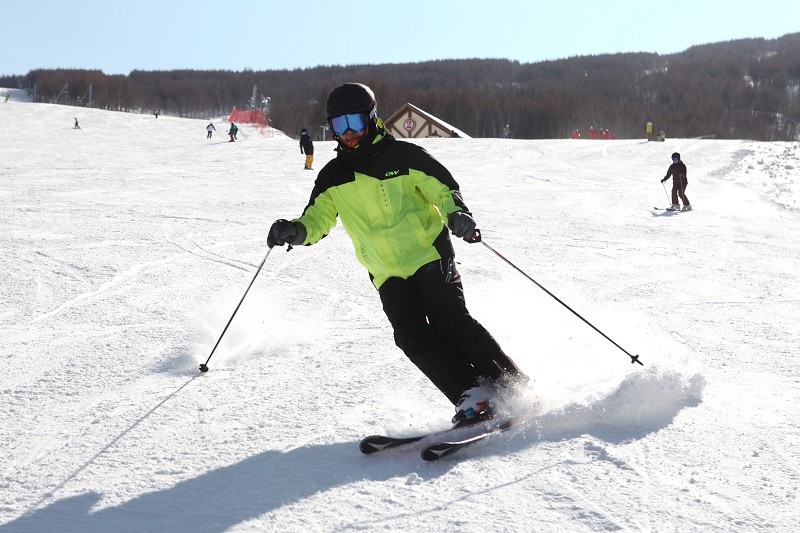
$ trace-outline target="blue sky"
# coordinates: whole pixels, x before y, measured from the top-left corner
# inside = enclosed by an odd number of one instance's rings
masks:
[[[127,74],[132,70],[217,69],[238,71],[306,68],[315,66],[417,62],[427,60],[457,58],[505,58],[525,63],[583,55],[641,51],[665,54],[682,51],[693,45],[752,37],[774,38],[800,31],[800,0],[764,0],[754,3],[711,0],[631,1],[627,0],[583,1],[439,1],[433,0],[337,2],[244,0],[229,2],[202,0],[142,0],[132,3],[91,0],[68,2],[49,0],[17,0],[2,9],[3,50],[0,54],[0,75],[24,74],[34,68],[87,68],[103,70],[106,74]]]

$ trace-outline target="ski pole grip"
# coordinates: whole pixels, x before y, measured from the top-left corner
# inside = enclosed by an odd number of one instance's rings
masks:
[[[468,243],[476,243],[481,242],[481,232],[480,230],[476,228],[472,236],[468,239],[466,239]]]

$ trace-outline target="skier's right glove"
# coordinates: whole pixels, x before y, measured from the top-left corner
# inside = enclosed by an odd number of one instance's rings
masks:
[[[276,246],[282,246],[285,244],[296,245],[303,244],[307,235],[307,231],[302,223],[290,221],[283,219],[278,219],[272,225],[269,231],[267,242],[269,248]]]
[[[663,183],[669,178],[663,178],[662,180],[661,178],[661,183]]]

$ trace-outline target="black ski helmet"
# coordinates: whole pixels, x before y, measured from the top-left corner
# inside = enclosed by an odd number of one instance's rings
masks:
[[[326,117],[329,119],[338,116],[351,113],[368,113],[374,118],[376,114],[376,101],[373,91],[365,85],[358,83],[345,83],[333,89],[328,97],[326,105]]]
[[[680,154],[676,152],[672,154],[672,159],[675,160],[675,159],[680,160]]]

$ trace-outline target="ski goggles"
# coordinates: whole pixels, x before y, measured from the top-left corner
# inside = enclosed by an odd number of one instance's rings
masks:
[[[330,118],[330,122],[333,133],[338,136],[342,135],[349,130],[356,132],[359,132],[367,128],[369,122],[370,114],[366,113],[354,113],[350,114],[345,114]]]

